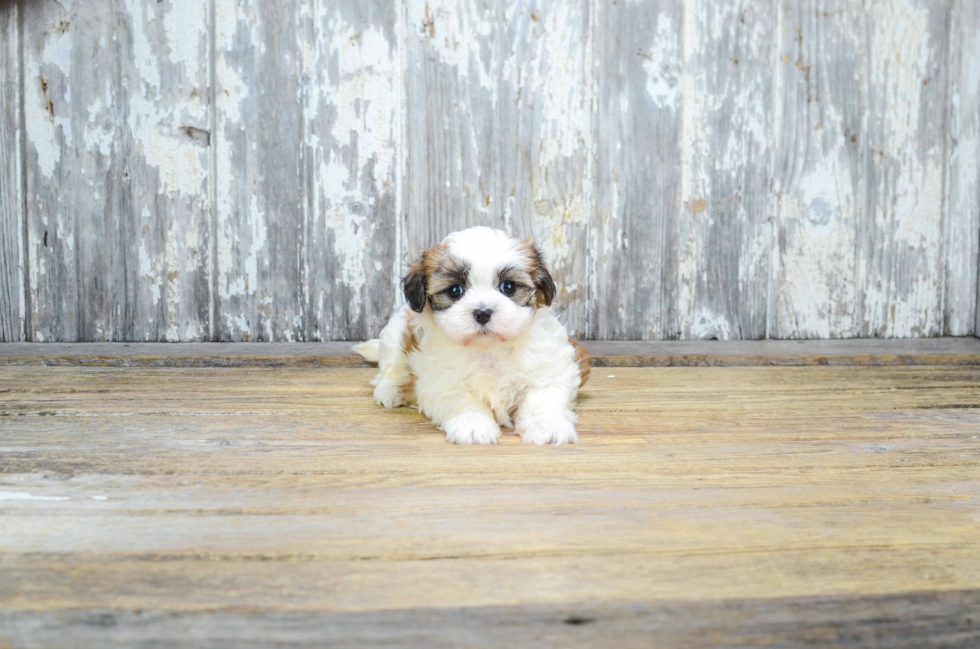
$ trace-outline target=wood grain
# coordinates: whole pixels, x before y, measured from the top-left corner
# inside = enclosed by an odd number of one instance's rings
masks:
[[[771,139],[767,131],[772,121],[773,42],[775,25],[775,3],[768,0],[719,3],[706,0],[683,3],[683,74],[679,88],[682,108],[681,177],[681,206],[674,215],[670,257],[677,263],[666,267],[663,280],[672,313],[664,337],[692,339],[758,339],[767,337],[771,234]]]
[[[951,5],[950,1],[888,0],[869,5],[868,127],[865,136],[864,174],[868,184],[866,205],[860,220],[862,335],[881,337],[928,336],[941,333],[943,319],[944,217],[944,175],[946,167],[946,141],[943,135],[947,127],[948,33]]]
[[[302,318],[306,331],[301,340],[358,340],[378,335],[401,297],[394,278],[399,273],[397,229],[402,169],[398,148],[401,144],[402,55],[397,37],[398,3],[331,2],[319,0],[310,4],[308,19],[301,10],[302,28],[306,30],[302,95],[304,99],[304,176],[307,222],[305,241],[306,307]]]
[[[30,339],[37,341],[200,340],[209,336],[207,37],[206,5],[186,0],[147,4],[108,0],[93,3],[35,2],[24,3],[24,84],[31,323]]]
[[[180,626],[184,642],[204,646],[239,636],[271,641],[294,629],[293,643],[310,642],[305,630],[320,622],[339,642],[412,646],[444,629],[478,645],[491,636],[512,647],[529,630],[567,639],[568,627],[591,626],[591,644],[620,633],[624,643],[640,643],[668,615],[671,639],[739,636],[745,646],[764,646],[776,636],[791,644],[843,632],[851,646],[872,646],[883,637],[942,638],[952,646],[968,646],[978,633],[973,611],[980,586],[980,523],[976,515],[980,461],[980,367],[884,367],[623,368],[594,374],[579,402],[581,443],[564,448],[527,448],[509,434],[495,447],[454,447],[413,409],[383,410],[371,401],[368,369],[241,368],[193,369],[2,367],[0,423],[4,430],[0,476],[0,639],[39,646],[56,628],[114,645]],[[458,622],[440,623],[454,609]]]
[[[409,1],[404,8],[406,75],[405,115],[407,132],[405,156],[407,160],[404,268],[426,248],[438,243],[450,232],[475,225],[495,225],[500,212],[493,168],[494,111],[498,101],[498,49],[492,24],[498,19],[499,3],[468,0],[445,2]]]
[[[906,649],[937,647],[972,649],[980,640],[975,612],[980,604],[979,591],[892,595],[863,598],[829,597],[689,602],[615,602],[434,609],[404,609],[352,614],[308,612],[270,613],[139,611],[109,609],[59,610],[40,612],[0,612],[0,624],[20,647],[45,647],[60,643],[68,629],[77,642],[108,647],[192,646],[197,647],[321,646],[325,643],[347,647],[398,646],[448,648],[495,648],[533,638],[536,647],[559,648],[572,646],[601,649],[609,647],[717,647],[788,646],[827,645],[849,648],[873,646]]]
[[[557,305],[573,335],[583,336],[587,330],[588,268],[588,239],[592,201],[592,43],[589,5],[586,0],[497,2],[408,2],[405,9],[407,70],[406,137],[407,173],[404,269],[424,248],[437,244],[448,232],[483,224],[537,240],[561,289]]]
[[[856,278],[858,269],[859,218],[864,209],[864,124],[867,102],[866,80],[867,74],[867,17],[862,5],[848,0],[779,2],[775,72],[776,101],[774,182],[776,239],[773,245],[771,337],[778,338],[845,338],[861,335]]]
[[[944,334],[949,335],[968,335],[980,332],[980,288],[977,283],[980,272],[980,240],[973,234],[980,231],[980,116],[980,40],[976,36],[980,31],[980,5],[968,0],[956,0],[952,6],[948,70],[950,77],[949,99],[948,160],[945,241],[946,245]]]
[[[20,9],[16,3],[0,3],[0,342],[25,340],[25,306],[23,225],[22,160],[20,118],[20,44],[18,18]]]
[[[559,287],[557,306],[572,334],[581,339],[620,340],[972,336],[980,318],[980,110],[975,3],[965,0],[772,0],[726,3],[668,1],[613,3],[590,0],[408,0],[398,3],[311,0],[136,3],[130,0],[3,2],[1,214],[0,339],[46,341],[329,341],[375,337],[400,299],[399,277],[417,253],[458,229],[482,223],[535,237],[545,250]]]
[[[378,334],[394,306],[395,233],[398,165],[396,151],[399,70],[394,7],[388,4],[334,3],[296,0],[282,3],[218,1],[216,6],[217,160],[217,339],[238,341],[321,340],[360,338]]]
[[[583,336],[589,329],[588,315],[590,254],[588,238],[593,218],[594,147],[593,120],[593,33],[589,0],[500,2],[500,14],[504,26],[499,37],[499,80],[494,115],[496,126],[491,143],[499,179],[496,183],[494,224],[523,237],[534,237],[548,261],[550,270],[559,288],[555,309],[572,336]]]
[[[852,366],[941,365],[980,366],[980,340],[972,337],[952,338],[803,341],[679,341],[657,342],[593,341],[586,343],[594,367],[692,367],[799,366]],[[351,352],[349,343],[206,343],[184,344],[152,343],[125,344],[75,343],[25,343],[0,345],[0,366],[168,367],[369,367],[360,356]]]
[[[604,340],[645,340],[679,336],[668,331],[668,323],[683,319],[673,315],[678,306],[667,278],[681,275],[676,247],[681,209],[681,90],[683,63],[680,34],[683,28],[681,3],[665,0],[640,4],[594,2],[596,114],[595,221],[591,238],[591,308],[593,324],[588,337]]]
[[[305,60],[299,37],[306,31],[298,1],[276,2],[217,0],[215,4],[215,58],[216,130],[214,142],[216,162],[216,246],[215,339],[235,341],[301,340],[305,331],[303,320],[306,307],[304,265],[307,229],[305,202],[309,189],[303,175],[305,126],[303,97]]]

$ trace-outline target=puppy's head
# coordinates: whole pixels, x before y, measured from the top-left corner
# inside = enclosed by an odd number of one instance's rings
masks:
[[[537,308],[551,305],[556,289],[539,251],[530,240],[521,240],[501,231],[483,227],[474,227],[448,236],[442,243],[425,251],[411,267],[403,282],[406,299],[413,310],[420,313],[429,307],[437,324],[450,339],[459,344],[484,346],[515,339],[528,327]]]

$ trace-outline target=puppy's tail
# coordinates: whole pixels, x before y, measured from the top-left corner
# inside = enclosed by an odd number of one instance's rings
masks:
[[[362,356],[367,361],[373,363],[379,363],[379,339],[372,339],[352,346],[351,349]]]

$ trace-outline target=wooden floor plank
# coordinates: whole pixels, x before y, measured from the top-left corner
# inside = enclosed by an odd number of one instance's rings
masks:
[[[77,637],[76,645],[143,646],[154,635],[171,646],[310,645],[329,637],[337,646],[518,646],[527,637],[541,638],[540,646],[647,646],[727,646],[789,646],[822,641],[843,646],[976,646],[978,617],[965,614],[980,599],[980,367],[969,365],[670,367],[619,367],[594,372],[580,402],[580,444],[555,448],[526,447],[509,434],[496,447],[455,447],[414,409],[383,410],[372,403],[368,367],[43,367],[35,364],[0,369],[0,646],[50,646],[57,637]]]
[[[686,366],[715,367],[744,366],[831,366],[949,365],[980,366],[980,339],[970,336],[953,338],[811,340],[671,341],[586,341],[595,367],[663,367]],[[187,367],[368,367],[367,363],[351,351],[348,342],[317,343],[0,343],[0,366]]]
[[[696,602],[630,601],[560,605],[388,610],[354,614],[311,612],[282,613],[230,611],[183,612],[152,610],[60,609],[36,613],[24,611],[0,611],[0,628],[10,629],[25,647],[65,645],[65,629],[71,629],[75,646],[128,647],[192,646],[213,648],[282,646],[287,647],[364,647],[393,646],[477,649],[532,645],[543,648],[609,648],[687,647],[703,649],[726,647],[797,647],[801,646],[973,649],[980,643],[980,625],[975,612],[980,608],[980,591],[952,591],[857,598],[822,597],[775,600],[717,600]]]

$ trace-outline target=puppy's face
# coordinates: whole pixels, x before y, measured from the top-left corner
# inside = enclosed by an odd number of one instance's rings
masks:
[[[541,254],[529,240],[519,240],[504,232],[484,227],[476,227],[450,235],[440,244],[426,251],[413,265],[403,281],[406,298],[411,308],[418,313],[430,308],[436,323],[450,339],[458,344],[487,346],[516,338],[529,326],[536,308],[550,305],[555,293],[555,285],[543,262]]]

